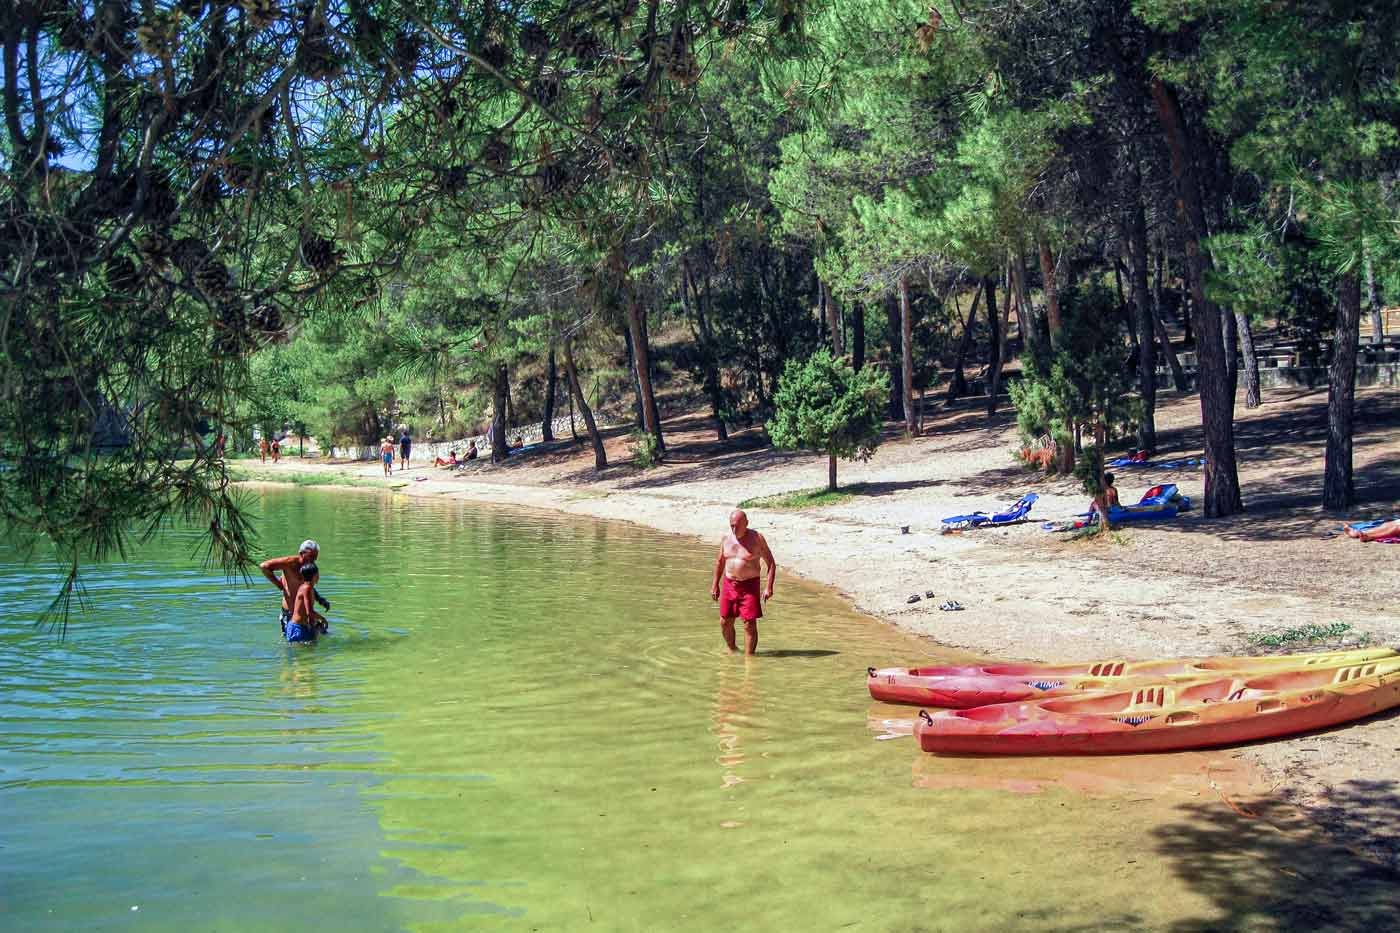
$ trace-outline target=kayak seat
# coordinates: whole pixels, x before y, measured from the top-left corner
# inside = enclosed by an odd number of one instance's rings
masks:
[[[1125,661],[1113,661],[1109,662],[1101,662],[1093,664],[1089,670],[1089,676],[1104,677],[1117,677],[1122,675],[1126,665]]]
[[[1376,664],[1368,664],[1345,667],[1338,670],[1333,678],[1333,682],[1338,684],[1365,677],[1375,676]]]

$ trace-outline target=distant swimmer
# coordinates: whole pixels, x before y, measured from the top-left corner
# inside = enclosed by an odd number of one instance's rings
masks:
[[[315,641],[319,633],[326,631],[328,627],[325,618],[315,611],[313,600],[315,593],[315,584],[319,577],[319,570],[315,562],[309,561],[298,568],[298,575],[302,582],[294,596],[291,617],[284,629],[286,640],[291,643]]]
[[[772,598],[776,572],[776,563],[764,537],[748,527],[747,513],[736,509],[729,516],[730,532],[723,537],[715,566],[711,597],[718,601],[723,638],[730,651],[737,651],[735,624],[736,617],[743,619],[746,636],[746,654],[755,655],[758,639],[757,620],[762,617],[762,602]],[[766,587],[760,584],[761,562],[767,565]]]
[[[279,618],[284,634],[292,618],[295,598],[303,583],[301,567],[307,564],[313,565],[319,555],[319,546],[314,540],[308,539],[302,543],[297,554],[284,557],[272,558],[261,563],[260,568],[264,576],[284,594]],[[324,608],[329,610],[331,604],[319,594],[313,591],[314,598]],[[281,572],[281,579],[276,575]]]

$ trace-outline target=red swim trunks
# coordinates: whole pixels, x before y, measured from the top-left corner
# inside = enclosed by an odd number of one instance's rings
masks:
[[[761,598],[761,586],[759,577],[742,580],[735,580],[725,576],[722,582],[719,604],[719,615],[725,619],[731,619],[737,616],[749,623],[762,617]]]

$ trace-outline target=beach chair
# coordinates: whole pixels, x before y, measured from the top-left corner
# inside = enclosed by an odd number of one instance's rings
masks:
[[[946,530],[977,527],[989,525],[1006,525],[1027,521],[1026,517],[1033,505],[1038,499],[1038,494],[1028,493],[1020,499],[1009,509],[1002,512],[990,514],[979,512],[962,515],[946,517],[941,520]]]

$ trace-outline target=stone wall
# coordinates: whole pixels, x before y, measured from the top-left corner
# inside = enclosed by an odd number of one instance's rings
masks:
[[[461,457],[469,444],[477,447],[479,456],[490,456],[490,443],[485,434],[468,437],[428,442],[415,438],[412,453],[413,461],[424,459],[429,463],[439,457],[446,459],[450,450],[455,447]],[[378,446],[337,446],[332,448],[331,456],[338,459],[376,460],[378,456]],[[543,434],[540,421],[507,429],[506,437],[509,444],[519,436],[526,446],[541,442]],[[556,440],[572,439],[568,414],[554,419],[551,423]],[[586,427],[581,416],[575,418],[575,425],[581,439],[586,437]],[[600,429],[611,426],[600,422]],[[394,453],[397,458],[397,441]]]

